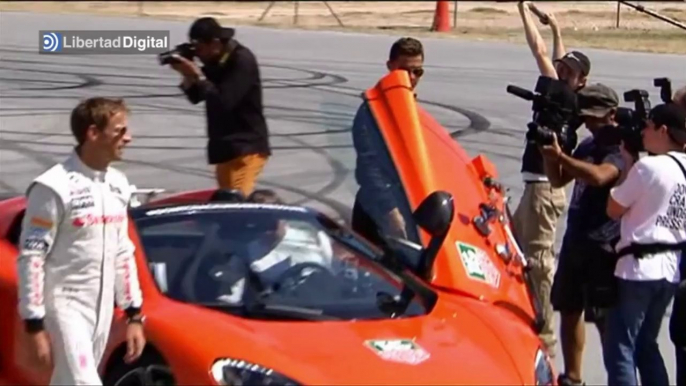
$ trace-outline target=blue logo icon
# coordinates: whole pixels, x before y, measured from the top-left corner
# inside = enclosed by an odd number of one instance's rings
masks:
[[[51,32],[47,32],[42,34],[42,45],[43,51],[52,52],[56,52],[61,51],[62,45],[62,35],[59,33]]]

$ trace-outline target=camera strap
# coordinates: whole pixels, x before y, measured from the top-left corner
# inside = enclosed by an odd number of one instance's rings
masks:
[[[686,180],[686,169],[676,157],[668,153],[666,155],[675,161],[681,170],[684,175],[684,179]]]
[[[617,254],[618,258],[626,255],[631,254],[638,259],[642,258],[646,255],[656,254],[671,251],[686,251],[686,241],[674,244],[672,243],[657,243],[643,244],[633,243],[630,245],[619,250]],[[668,152],[666,155],[676,162],[683,174],[686,182],[686,170],[679,160]]]

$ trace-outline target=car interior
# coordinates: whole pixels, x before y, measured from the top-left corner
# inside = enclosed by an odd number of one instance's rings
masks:
[[[21,235],[22,225],[25,213],[25,210],[22,210],[16,217],[13,221],[8,230],[6,239],[8,240],[10,244],[18,248],[19,243]]]
[[[249,241],[260,237],[263,233],[260,229],[247,227],[240,223],[225,223],[220,226],[213,222],[207,223],[188,218],[181,223],[177,221],[141,227],[140,236],[145,246],[145,253],[152,272],[159,289],[172,298],[183,301],[214,301],[221,290],[226,269],[222,269],[233,256],[241,253]]]

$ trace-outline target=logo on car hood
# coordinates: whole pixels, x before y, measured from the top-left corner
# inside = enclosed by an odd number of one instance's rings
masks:
[[[427,360],[430,356],[430,354],[414,341],[407,339],[393,339],[389,340],[369,340],[365,341],[365,345],[373,351],[384,360],[389,361],[414,365],[418,364]]]

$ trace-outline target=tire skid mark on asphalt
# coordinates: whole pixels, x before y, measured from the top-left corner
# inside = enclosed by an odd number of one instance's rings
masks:
[[[54,165],[55,161],[52,157],[48,157],[44,151],[37,151],[21,145],[21,144],[16,141],[9,139],[3,138],[0,142],[0,150],[7,150],[12,151],[38,163],[46,170]],[[7,191],[17,193],[22,193],[11,185],[7,183],[0,177],[0,189],[3,191]]]
[[[299,200],[298,204],[303,204],[309,200],[317,201],[328,206],[342,218],[346,219],[347,208],[346,204],[323,198],[328,194],[334,191],[343,184],[347,175],[347,168],[324,151],[310,145],[303,141],[293,138],[288,134],[282,134],[293,142],[300,143],[302,147],[295,146],[287,147],[289,149],[300,149],[309,150],[323,157],[332,169],[332,180],[321,189],[312,193],[297,189],[280,184],[273,183],[271,184],[300,195],[307,198],[306,200]],[[327,84],[334,84],[347,82],[346,78],[339,76],[329,77],[327,73],[276,65],[274,67],[288,70],[305,72],[308,76],[301,79],[296,79],[295,82],[314,81],[330,78]],[[68,146],[72,148],[72,144],[64,144],[46,143],[42,141],[15,141],[14,151],[24,155],[29,155],[32,150],[17,145],[18,143],[39,145]],[[293,84],[294,80],[289,78],[281,80],[275,80],[279,88],[313,87],[319,83],[307,83]],[[94,81],[93,75],[89,73],[90,81],[84,83],[60,88],[84,88],[99,85],[112,85],[107,82],[101,81]],[[30,71],[66,75],[80,75],[61,71],[43,71],[39,70]],[[155,149],[187,149],[187,147],[162,146]],[[130,148],[153,148],[143,146],[139,147],[131,144]],[[137,97],[148,98],[152,95],[137,95]],[[154,165],[154,163],[146,163],[159,169],[161,165]],[[13,96],[2,95],[3,98],[13,98]]]
[[[313,150],[322,149],[347,149],[352,148],[352,145],[311,145],[289,138],[295,142],[303,143],[303,146],[291,146],[285,145],[281,146],[277,145],[272,147],[273,150]],[[143,145],[127,145],[127,149],[146,150],[206,150],[205,146],[194,147],[186,146],[165,146]],[[10,140],[17,144],[59,147],[66,147],[73,148],[74,144],[72,143],[66,143],[46,142],[38,140]],[[283,136],[288,137],[285,133]],[[53,134],[45,133],[51,135]]]
[[[473,111],[456,106],[418,98],[417,101],[423,104],[441,108],[457,113],[466,117],[470,122],[469,126],[464,129],[452,132],[449,134],[454,138],[462,137],[478,133],[487,130],[490,126],[490,121],[483,116]],[[345,95],[362,99],[363,90],[344,86],[320,86],[316,89],[323,91],[336,93],[341,95]]]
[[[329,155],[324,149],[349,148],[353,145],[310,145],[297,137],[320,134],[345,133],[350,131],[349,125],[341,124],[341,129],[314,133],[291,133],[277,134],[273,136],[284,137],[302,146],[275,146],[274,150],[309,150],[325,159],[331,169],[332,179],[315,192],[308,192],[298,188],[268,181],[260,182],[306,197],[296,202],[299,206],[311,200],[320,202],[336,212],[345,221],[349,220],[349,206],[338,201],[325,197],[341,186],[349,173],[348,169],[339,161]],[[298,79],[288,78],[268,78],[264,88],[278,89],[311,88],[320,91],[361,98],[363,90],[343,86],[349,81],[341,75],[291,66],[266,63],[260,66],[305,73],[307,76]],[[0,69],[80,77],[85,82],[70,86],[59,86],[53,90],[95,87],[102,85],[111,87],[119,85],[115,82],[105,81],[96,77],[160,80],[158,76],[110,74],[102,74],[96,71],[92,71],[86,74],[42,69],[17,69],[0,66]],[[490,124],[487,119],[476,113],[458,107],[430,101],[421,100],[422,103],[446,109],[467,117],[471,124],[465,129],[451,132],[451,136],[460,137],[488,129]],[[205,170],[194,170],[171,168],[166,164],[130,160],[125,162],[181,173],[213,178],[213,174]],[[279,116],[269,115],[268,119],[293,121],[307,123],[312,117],[305,113],[320,113],[320,111],[304,110],[285,106],[274,108],[289,111],[298,111],[300,116]],[[120,97],[131,99],[135,98],[146,99],[176,97],[184,97],[182,92],[171,94],[140,94]],[[40,141],[25,141],[15,141],[14,151],[24,154],[29,153],[30,149],[18,147],[18,143],[54,146],[73,146],[69,144],[50,144]],[[130,145],[131,149],[183,150],[204,148],[190,148],[186,146],[144,146]],[[161,112],[175,109],[167,105],[158,106],[148,103],[135,103],[143,107],[149,107],[153,109],[151,113],[155,112],[154,108],[159,107]],[[9,60],[15,63],[28,64],[55,64],[37,61]],[[96,67],[122,69],[121,66],[97,63]],[[155,138],[175,138],[172,136],[147,136],[148,139]],[[199,112],[184,108],[182,112],[201,114]],[[64,96],[42,95],[51,98],[64,98]],[[331,119],[330,113],[325,113],[323,119]],[[2,98],[16,98],[16,96],[3,95]],[[327,121],[326,126],[336,126]],[[27,98],[34,98],[37,96],[23,96]],[[42,91],[47,89],[32,89]]]
[[[343,134],[351,132],[349,127],[345,129],[340,129],[311,132],[306,132],[290,134],[280,133],[270,133],[270,137],[300,137],[335,134]],[[39,132],[35,131],[4,130],[3,128],[0,133],[7,134],[35,136],[41,136],[66,137],[71,138],[73,134],[69,133]],[[206,139],[206,135],[204,134],[192,135],[156,135],[136,134],[135,139]],[[35,115],[27,112],[28,117]],[[0,117],[6,117],[6,116],[0,113]],[[53,113],[49,115],[57,115],[57,113]]]
[[[105,74],[97,72],[69,72],[39,68],[18,68],[2,66],[2,62],[23,64],[56,65],[64,65],[64,63],[48,62],[20,59],[1,59],[0,64],[0,70],[15,71],[60,75],[70,75],[91,81],[99,77],[98,84],[88,84],[88,81],[82,84],[76,84],[72,86],[66,86],[59,88],[46,88],[41,90],[74,89],[100,85],[134,87],[141,87],[152,86],[160,88],[171,88],[178,89],[177,85],[157,85],[123,84],[115,82],[102,80],[102,78],[149,79],[157,82],[161,81],[159,75],[155,76],[111,74]],[[309,88],[318,85],[331,85],[348,82],[346,78],[338,75],[270,63],[264,63],[259,66],[265,68],[273,68],[304,73],[306,76],[299,78],[262,78],[263,89],[300,88]],[[172,97],[183,97],[184,93],[180,92],[165,94],[151,94],[117,95],[126,99]],[[0,98],[25,99],[41,98],[48,99],[63,98],[62,96],[44,95],[7,95],[4,91]],[[98,63],[97,68],[109,68],[122,70],[122,66]],[[15,78],[11,81],[21,84],[21,80]],[[81,65],[90,69],[94,65]],[[29,91],[33,89],[22,89],[19,91]],[[41,80],[31,80],[33,84]],[[322,79],[324,83],[314,83]],[[52,80],[45,80],[47,84]],[[125,71],[131,71],[127,67]]]
[[[274,81],[311,81],[325,78],[326,76],[333,75],[320,72],[311,72],[308,77],[298,78],[275,78],[263,77],[261,82],[266,83]],[[59,68],[63,67],[66,63],[59,63],[51,61],[44,61],[20,59],[12,59],[2,58],[0,63],[17,63],[23,65],[30,64],[34,64],[43,66],[48,65],[52,65]],[[308,71],[299,68],[266,62],[260,64],[260,68],[270,68],[285,69],[300,72]],[[109,64],[99,63],[96,65],[100,68],[122,69],[121,65],[115,65]],[[71,67],[78,67],[91,68],[93,65],[86,63],[79,62],[69,63]],[[124,86],[141,86],[138,84],[131,84],[113,83],[107,82],[111,85]],[[0,69],[19,71],[24,71],[26,68],[8,68],[0,66]],[[102,74],[99,76],[110,77],[124,77],[117,74]],[[333,80],[343,83],[348,81],[343,76]],[[142,67],[137,70],[146,71],[150,71],[150,67]],[[162,79],[158,76],[149,79],[158,81]],[[160,87],[177,87],[174,85],[160,85]],[[17,79],[4,79],[0,78],[0,80],[5,80],[14,81]],[[127,66],[128,71],[135,69]],[[148,76],[140,75],[143,78],[148,79]],[[0,52],[7,51],[0,48]],[[41,80],[35,80],[37,83]]]
[[[330,156],[324,151],[301,140],[295,138],[289,134],[283,134],[282,136],[302,145],[302,147],[288,147],[292,149],[298,149],[309,150],[316,154],[320,155],[329,165],[332,170],[332,179],[326,184],[315,192],[308,192],[301,189],[272,182],[267,180],[259,183],[265,185],[275,187],[298,194],[306,198],[305,200],[298,200],[294,204],[299,205],[303,205],[311,200],[322,203],[337,213],[340,218],[349,223],[349,207],[346,205],[336,200],[325,197],[334,191],[343,184],[347,175],[347,168],[341,163]],[[273,67],[297,71],[301,71],[310,74],[311,79],[324,79],[331,78],[334,80],[328,84],[334,84],[347,82],[346,78],[310,70],[277,65]],[[273,81],[277,83],[282,82],[282,88],[292,88],[301,87],[308,88],[320,85],[316,83],[312,84],[301,84],[291,85],[287,79],[282,81]],[[211,178],[215,177],[210,173]],[[280,149],[275,146],[274,149]]]
[[[288,185],[271,181],[265,179],[257,182],[257,185],[261,185],[287,191],[304,197],[312,201],[318,202],[325,205],[334,211],[344,221],[349,222],[350,216],[348,213],[350,207],[336,200],[319,195],[319,192],[311,192]],[[213,172],[203,169],[189,167],[175,166],[171,166],[167,164],[140,160],[125,160],[124,163],[150,167],[161,170],[169,171],[181,174],[190,175],[198,177],[204,177],[208,179],[214,180],[214,176]],[[292,204],[302,205],[308,201],[300,200]]]

